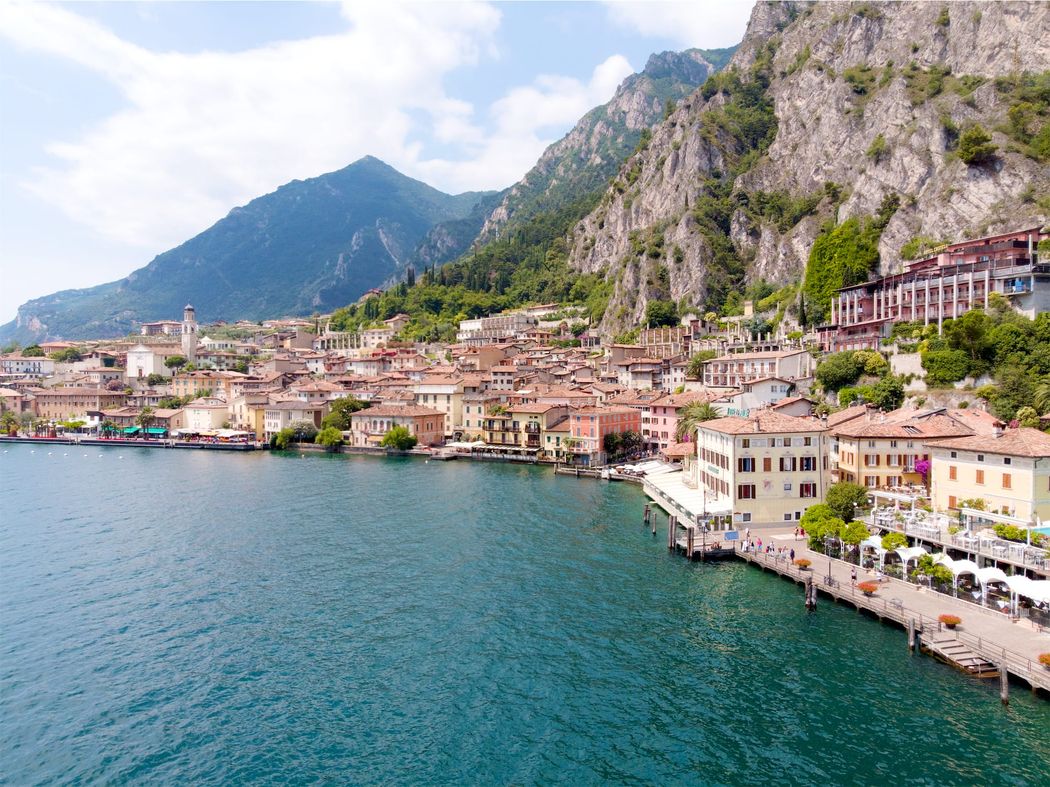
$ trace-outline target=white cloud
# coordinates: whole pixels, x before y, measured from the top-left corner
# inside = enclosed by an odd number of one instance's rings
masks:
[[[742,39],[753,4],[753,0],[704,0],[700,2],[665,2],[660,0],[651,2],[606,2],[611,20],[617,25],[634,31],[643,36],[667,38],[680,43],[682,47],[721,48],[734,45]]]
[[[618,83],[633,71],[625,58],[616,54],[597,66],[588,82],[550,74],[510,91],[477,117],[473,105],[445,94],[443,79],[452,71],[498,55],[494,39],[500,23],[499,10],[485,3],[438,4],[348,3],[341,7],[348,29],[332,35],[282,42],[240,52],[160,53],[124,41],[103,26],[63,8],[32,4],[0,4],[0,34],[23,48],[68,59],[103,76],[122,93],[126,106],[73,138],[46,144],[54,163],[36,169],[22,185],[84,225],[113,240],[158,251],[181,242],[225,215],[231,209],[288,181],[338,169],[369,153],[406,173],[449,191],[501,188],[521,178],[551,141],[591,108],[610,99]],[[444,145],[443,158],[426,158],[420,139],[432,139]]]

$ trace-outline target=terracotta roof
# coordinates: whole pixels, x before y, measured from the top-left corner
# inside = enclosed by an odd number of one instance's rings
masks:
[[[833,427],[858,417],[864,416],[868,411],[867,405],[859,404],[834,413],[829,414],[827,421],[829,427]]]
[[[585,407],[576,409],[572,414],[639,414],[640,410],[630,407],[604,406],[605,407],[598,407]]]
[[[855,438],[883,438],[928,439],[967,436],[972,435],[974,430],[942,413],[929,415],[912,411],[910,416],[902,416],[900,410],[890,413],[870,413],[866,417],[852,420],[835,428],[834,435]]]
[[[805,396],[795,396],[782,399],[770,405],[770,409],[777,409],[791,405],[796,403],[805,401],[811,404],[816,404],[813,400]]]
[[[682,457],[696,454],[696,444],[692,443],[675,443],[668,444],[668,447],[659,451],[664,455],[670,457]]]
[[[731,416],[712,420],[700,424],[700,428],[727,434],[799,433],[823,431],[825,427],[819,420],[807,417],[796,417],[768,410],[762,410],[748,417]]]
[[[777,359],[799,354],[804,354],[806,350],[784,350],[782,351],[771,351],[767,352],[757,351],[729,354],[705,361],[705,363],[711,363],[719,361],[753,360],[758,359]]]
[[[397,405],[385,405],[385,404],[368,408],[354,413],[351,417],[370,416],[425,416],[429,415],[442,417],[446,414],[440,411],[420,406],[407,405],[403,406]]]
[[[1022,427],[1014,429],[1005,429],[1000,436],[991,437],[981,434],[939,441],[935,444],[937,448],[945,448],[978,451],[986,453],[1031,457],[1050,457],[1050,436],[1034,428]]]
[[[650,402],[650,406],[670,407],[679,408],[686,406],[695,402],[705,402],[713,400],[707,393],[698,391],[687,391],[676,394],[668,394]]]

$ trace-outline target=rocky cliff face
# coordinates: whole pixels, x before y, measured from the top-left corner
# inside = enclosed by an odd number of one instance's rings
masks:
[[[823,227],[854,217],[870,217],[887,208],[877,249],[883,273],[900,266],[902,245],[916,236],[952,240],[1046,222],[1050,208],[1050,151],[1035,140],[1048,125],[1050,47],[1035,42],[1050,41],[1050,4],[1042,3],[757,3],[744,40],[722,78],[733,72],[770,102],[774,134],[760,139],[752,132],[763,114],[745,111],[755,100],[737,85],[705,84],[654,130],[650,145],[626,161],[600,205],[574,229],[570,262],[576,269],[613,276],[616,287],[602,325],[607,334],[643,320],[650,299],[674,300],[682,307],[716,307],[730,289],[761,279],[785,285],[802,279],[813,242]],[[997,150],[983,161],[967,165],[958,151],[960,136],[976,125],[988,131]],[[1026,128],[1019,132],[1015,106],[1028,102]]]
[[[486,220],[479,236],[479,242],[493,240],[509,222],[526,220],[540,212],[557,209],[581,195],[600,187],[616,172],[619,165],[637,144],[642,132],[662,118],[668,100],[675,101],[689,94],[717,70],[701,50],[693,49],[682,52],[665,52],[652,55],[643,71],[626,78],[608,103],[592,110],[562,139],[548,147],[534,167],[508,191]]]

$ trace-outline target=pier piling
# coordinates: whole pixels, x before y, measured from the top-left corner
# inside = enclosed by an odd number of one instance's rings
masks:
[[[668,549],[671,550],[674,548],[674,539],[676,523],[676,519],[673,515],[669,515],[668,520]]]
[[[1000,683],[1000,697],[1001,701],[1004,706],[1009,704],[1009,678],[1008,669],[1005,659],[1000,665],[999,669]]]

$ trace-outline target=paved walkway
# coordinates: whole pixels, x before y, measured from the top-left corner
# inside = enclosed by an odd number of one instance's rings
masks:
[[[1040,653],[1050,652],[1050,632],[1041,630],[1026,618],[1013,623],[1006,614],[892,578],[886,578],[875,596],[899,601],[907,608],[931,619],[945,613],[955,614],[962,619],[960,630],[1032,660],[1037,660]],[[776,547],[795,548],[796,558],[806,558],[812,561],[811,570],[816,577],[831,575],[840,585],[849,585],[852,564],[829,558],[808,548],[804,539],[795,540],[793,524],[751,529],[752,540],[762,539],[763,548],[770,542]],[[875,574],[859,568],[857,581],[874,580]]]

